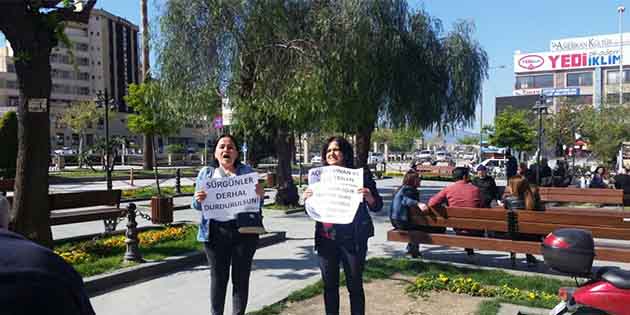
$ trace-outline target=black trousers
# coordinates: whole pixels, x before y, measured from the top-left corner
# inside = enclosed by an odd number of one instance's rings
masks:
[[[223,315],[227,286],[230,275],[230,264],[231,268],[233,290],[232,295],[233,315],[244,315],[248,301],[249,281],[252,262],[257,246],[259,236],[255,234],[242,234],[238,232],[236,225],[233,220],[225,223],[221,222],[212,221],[210,225],[210,236],[209,241],[204,244],[205,253],[207,257],[210,270],[210,293],[211,315]]]
[[[340,262],[343,266],[347,287],[350,297],[351,315],[365,315],[365,299],[362,276],[365,265],[367,249],[367,240],[357,243],[351,240],[345,241],[332,240],[325,238],[320,238],[317,249],[324,286],[324,298],[326,315],[339,315],[339,292]]]

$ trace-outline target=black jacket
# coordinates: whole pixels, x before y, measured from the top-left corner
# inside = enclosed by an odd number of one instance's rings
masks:
[[[352,222],[348,224],[334,224],[331,228],[326,230],[335,240],[352,241],[358,244],[359,243],[365,241],[374,235],[374,226],[370,215],[367,211],[377,212],[381,210],[383,205],[382,198],[378,192],[376,185],[369,172],[364,172],[364,178],[363,180],[364,186],[370,190],[376,201],[374,207],[369,207],[365,201],[359,204],[358,209]],[[322,222],[317,222],[315,232],[315,244],[316,250],[319,246],[319,242],[323,236],[321,235],[324,228]]]
[[[20,314],[27,315],[34,314],[92,315],[94,311],[86,294],[81,276],[68,264],[60,257],[50,250],[28,240],[19,235],[0,228],[0,306],[2,314]]]
[[[494,179],[490,176],[486,176],[482,178],[477,177],[472,180],[472,184],[479,188],[480,196],[480,207],[485,208],[490,208],[492,200],[498,200],[499,196],[499,192]]]

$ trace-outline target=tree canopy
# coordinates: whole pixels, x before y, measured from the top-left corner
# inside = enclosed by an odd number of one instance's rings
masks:
[[[508,108],[495,117],[495,122],[494,127],[487,131],[488,133],[490,143],[495,146],[512,148],[524,152],[530,151],[535,148],[536,130],[532,124],[529,115],[527,111],[517,110],[510,108]]]

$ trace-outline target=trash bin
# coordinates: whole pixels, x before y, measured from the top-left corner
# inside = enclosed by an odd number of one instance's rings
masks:
[[[157,224],[165,224],[173,222],[173,199],[170,197],[165,197],[153,196],[151,199],[151,219],[152,223]]]

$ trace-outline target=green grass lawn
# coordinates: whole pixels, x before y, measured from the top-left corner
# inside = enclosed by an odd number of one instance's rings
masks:
[[[148,186],[140,188],[128,190],[123,190],[122,195],[123,199],[148,198],[153,196],[157,196],[157,191],[156,187],[152,185],[153,186]],[[163,196],[175,196],[175,187],[160,187]],[[194,185],[185,185],[181,187],[181,193],[194,193]]]
[[[426,263],[420,261],[402,258],[373,258],[368,260],[364,274],[364,281],[391,278],[395,273],[413,277],[447,277],[452,279],[461,278],[469,278],[485,287],[500,287],[507,285],[511,291],[539,291],[555,295],[560,286],[574,285],[569,281],[562,281],[538,276],[534,277],[517,276],[498,270],[482,270],[462,268],[442,264]],[[321,280],[314,284],[292,293],[284,300],[266,307],[259,311],[248,313],[250,315],[276,315],[281,313],[286,307],[288,303],[296,302],[308,299],[323,293],[323,284]],[[523,299],[508,295],[505,297],[494,298],[482,304],[477,314],[486,315],[494,315],[498,311],[499,303],[504,302],[526,306],[551,308],[557,303],[557,299],[548,301]],[[341,283],[345,283],[344,276]]]
[[[113,271],[130,265],[123,263],[124,247],[107,247],[101,246],[104,240],[100,240],[98,246],[93,246],[95,243],[83,242],[66,243],[55,247],[55,252],[68,252],[72,250],[82,249],[86,249],[88,243],[92,245],[91,250],[84,250],[89,254],[90,258],[82,260],[81,262],[71,263],[74,268],[84,277],[91,276]],[[181,239],[164,240],[149,246],[140,245],[140,249],[143,259],[153,261],[162,260],[168,257],[175,256],[197,250],[202,250],[202,244],[196,241],[197,230],[197,226],[187,226],[186,230]]]
[[[99,169],[96,171],[95,172],[88,168],[84,169],[68,169],[56,172],[50,172],[50,176],[61,178],[76,178],[99,177],[105,177],[106,172]],[[196,177],[198,174],[199,168],[181,168],[181,177]],[[154,171],[148,170],[134,169],[134,176],[154,176]],[[175,176],[176,170],[172,168],[167,169],[159,169],[159,176]],[[111,173],[113,177],[121,176],[124,177],[128,177],[131,171],[127,170],[115,170]]]

